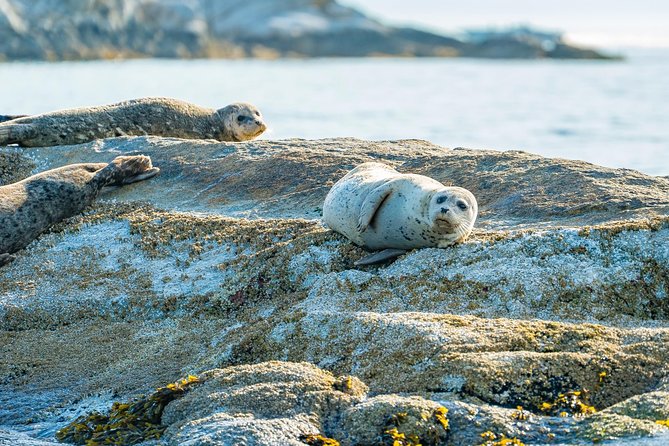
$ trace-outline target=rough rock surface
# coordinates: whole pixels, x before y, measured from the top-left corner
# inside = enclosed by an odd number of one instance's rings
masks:
[[[217,57],[237,58],[242,57],[275,58],[279,57],[378,56],[461,56],[531,58],[544,57],[567,58],[604,58],[600,53],[563,44],[549,50],[521,40],[476,44],[463,42],[456,39],[413,29],[387,26],[333,0],[189,0],[185,1],[123,0],[100,0],[92,1],[70,0],[0,0],[0,60],[59,60],[131,57],[168,57],[172,58]]]
[[[609,169],[582,162],[545,158],[525,153],[443,148],[423,141],[370,142],[350,139],[265,141],[222,143],[139,137],[107,140],[79,146],[0,150],[0,184],[67,163],[108,161],[120,154],[149,154],[162,173],[152,180],[107,193],[92,209],[53,228],[0,271],[0,444],[39,445],[52,443],[54,432],[82,413],[108,410],[112,401],[124,401],[188,374],[199,374],[205,383],[166,407],[164,444],[300,444],[302,434],[323,434],[345,445],[388,443],[388,429],[416,435],[426,444],[479,444],[486,430],[534,444],[618,439],[665,438],[669,429],[656,421],[669,420],[669,180],[623,169]],[[471,239],[456,248],[415,250],[388,266],[355,269],[352,263],[366,253],[319,224],[320,206],[329,187],[352,166],[367,160],[385,161],[403,172],[416,172],[471,189],[480,201],[481,218]],[[540,410],[569,391],[589,390],[583,401],[599,410],[594,415],[558,417]],[[433,413],[442,406],[448,409],[449,431],[443,432]]]

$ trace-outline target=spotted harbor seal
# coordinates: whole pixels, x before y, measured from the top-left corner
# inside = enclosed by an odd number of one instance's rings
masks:
[[[361,265],[379,263],[396,257],[409,249],[428,247],[445,247],[465,240],[471,232],[478,212],[477,202],[471,191],[458,187],[448,187],[429,177],[413,174],[402,174],[391,167],[382,163],[368,162],[355,167],[336,183],[327,194],[323,207],[323,220],[327,226],[345,236],[358,245],[371,250],[385,250],[365,258],[355,263]]]
[[[150,178],[158,173],[159,169],[152,166],[150,157],[145,156],[119,156],[110,163],[96,163],[74,164],[43,172],[16,183],[0,187],[0,266],[14,259],[13,253],[22,249],[55,223],[78,213],[91,204],[103,187],[110,186],[121,186]]]
[[[13,120],[20,118],[27,117],[27,115],[0,115],[0,123]]]
[[[221,141],[243,141],[250,140],[258,136],[267,129],[258,109],[251,104],[243,103],[234,103],[218,110],[206,108],[178,100],[166,98],[141,98],[104,106],[69,109],[15,119],[0,124],[0,145],[16,144],[27,147],[39,147],[78,144],[98,139],[121,136],[137,136],[148,135],[194,139],[215,139]]]

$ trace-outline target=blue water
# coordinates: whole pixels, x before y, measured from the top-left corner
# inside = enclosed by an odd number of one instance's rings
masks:
[[[421,138],[449,147],[465,147],[526,150],[548,156],[585,160],[606,166],[631,168],[658,175],[669,175],[669,50],[629,51],[625,62],[579,61],[504,61],[461,59],[333,59],[268,61],[250,60],[199,60],[195,61],[151,60],[56,63],[18,63],[0,64],[0,114],[38,113],[61,108],[108,103],[135,97],[155,95],[175,97],[216,108],[237,100],[253,101],[263,111],[271,129],[263,138],[352,136],[371,139]]]

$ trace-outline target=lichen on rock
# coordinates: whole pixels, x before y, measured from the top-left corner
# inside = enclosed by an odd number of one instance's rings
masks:
[[[49,437],[78,415],[108,410],[114,401],[129,401],[183,375],[198,374],[205,382],[165,406],[163,444],[214,444],[303,445],[306,438],[332,439],[342,446],[400,441],[427,444],[481,444],[483,432],[529,444],[582,442],[663,434],[669,414],[666,406],[669,354],[669,180],[626,170],[609,169],[575,161],[552,160],[520,152],[449,150],[420,141],[372,142],[347,139],[266,141],[233,144],[153,138],[119,138],[80,146],[25,149],[21,154],[27,168],[12,179],[72,161],[106,161],[121,153],[146,153],[162,171],[154,180],[104,194],[93,208],[52,228],[0,270],[0,426],[11,429],[6,438]],[[478,228],[466,243],[447,249],[415,249],[388,266],[355,268],[353,263],[367,253],[321,225],[319,207],[329,187],[352,166],[371,159],[469,188],[478,196],[482,211]],[[16,153],[7,147],[0,155]]]

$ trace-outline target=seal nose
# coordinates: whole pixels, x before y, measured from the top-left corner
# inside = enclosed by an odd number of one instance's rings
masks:
[[[449,208],[442,207],[441,209],[441,213],[445,214],[449,212]]]

